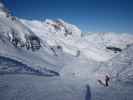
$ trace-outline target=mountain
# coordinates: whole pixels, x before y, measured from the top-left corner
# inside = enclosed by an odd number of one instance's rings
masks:
[[[41,100],[45,98],[48,100],[132,100],[133,96],[132,95],[133,86],[132,88],[133,79],[132,81],[133,73],[133,57],[132,53],[133,49],[133,35],[126,33],[121,33],[121,34],[109,32],[105,33],[100,32],[98,33],[84,33],[76,26],[64,21],[60,19],[55,20],[47,19],[45,21],[33,20],[22,19],[12,15],[9,9],[6,8],[2,2],[2,0],[0,0],[0,92],[0,98],[3,100]],[[104,87],[105,79],[105,75],[108,75],[111,81],[109,81],[109,87]],[[97,81],[100,80],[101,84]]]
[[[103,67],[99,68],[99,72],[98,70],[99,73],[105,72],[102,74],[109,73],[107,74],[111,75],[111,77],[116,79],[120,81],[126,82],[131,81],[132,83],[133,79],[132,81],[133,72],[132,74],[133,68],[133,57],[132,53],[131,53],[133,49],[133,45],[131,45],[126,49],[121,52],[123,53],[121,53],[109,61],[105,63],[104,62],[101,66]]]
[[[0,47],[1,45],[0,55],[17,61],[22,62],[27,65],[33,68],[34,69],[38,70],[42,72],[47,72],[47,71],[52,69],[60,71],[59,70],[60,68],[63,63],[60,63],[64,61],[62,61],[58,60],[62,58],[56,57],[53,55],[56,54],[52,51],[55,51],[56,48],[52,47],[54,49],[51,49],[51,47],[41,41],[41,40],[38,36],[22,23],[19,20],[19,19],[13,16],[7,12],[8,11],[3,9],[6,9],[1,2],[1,9],[0,7],[2,14],[1,12],[0,19]],[[45,45],[47,46],[43,46],[44,45]],[[58,49],[57,50],[58,52]],[[56,66],[58,67],[55,67]]]
[[[48,19],[45,21],[39,21],[35,20],[31,21],[21,19],[21,22],[31,29],[34,32],[38,34],[38,36],[45,40],[49,45],[60,45],[63,49],[64,52],[74,55],[74,56],[79,55],[79,53],[85,56],[89,59],[92,59],[98,61],[105,61],[111,59],[112,57],[117,55],[119,53],[115,53],[115,51],[111,50],[113,51],[106,49],[109,47],[113,47],[123,49],[127,47],[128,45],[133,43],[133,39],[132,41],[133,36],[129,34],[124,33],[120,35],[116,33],[91,33],[87,35],[83,35],[82,37],[82,33],[76,26],[68,24],[60,19],[56,21],[48,20]],[[60,27],[57,31],[53,26],[57,26]],[[69,35],[65,35],[66,33],[67,31],[69,34]],[[71,33],[73,34],[70,35],[70,33]],[[58,23],[59,23],[60,23],[59,26]],[[60,24],[62,25],[61,27]],[[69,32],[70,30],[71,32]],[[84,32],[83,34],[85,34]],[[54,38],[53,36],[54,34]],[[66,24],[63,24],[64,23]]]
[[[48,43],[48,45],[53,46],[61,46],[63,50],[64,51],[69,53],[73,55],[76,55],[78,50],[77,48],[73,46],[81,37],[81,31],[74,25],[72,25],[60,19],[54,21],[49,19],[45,19],[47,20],[43,22],[39,21],[34,21],[34,20],[32,21],[21,19],[21,22],[29,28],[35,33],[37,33],[38,37],[40,37],[40,39]]]

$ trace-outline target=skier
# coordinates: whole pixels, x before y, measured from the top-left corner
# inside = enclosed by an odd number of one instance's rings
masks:
[[[110,78],[108,75],[105,75],[105,81],[99,80],[101,79],[98,80],[99,84],[104,85],[102,86],[108,87],[109,86]]]
[[[109,85],[110,78],[107,74],[105,77],[105,86],[108,87]]]

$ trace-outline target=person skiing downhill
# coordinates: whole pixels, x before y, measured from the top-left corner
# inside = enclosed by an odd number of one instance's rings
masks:
[[[105,75],[105,79],[103,81],[99,79],[98,80],[99,84],[104,85],[102,86],[108,87],[109,86],[110,78],[108,75]]]

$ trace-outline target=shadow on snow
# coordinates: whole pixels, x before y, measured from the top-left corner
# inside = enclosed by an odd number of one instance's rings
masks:
[[[59,73],[52,70],[51,70],[44,68],[43,71],[38,69],[35,69],[26,65],[27,64],[23,64],[23,63],[12,59],[7,57],[0,56],[0,75],[9,74],[24,74],[31,75],[46,76],[50,77],[55,76],[59,76]]]
[[[85,100],[91,100],[91,93],[90,86],[88,85],[86,85],[86,91]]]

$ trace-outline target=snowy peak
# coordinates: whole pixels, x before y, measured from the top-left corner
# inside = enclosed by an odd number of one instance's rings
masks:
[[[6,9],[2,1],[4,0],[0,0],[0,16],[6,16],[8,12],[7,7]]]
[[[4,0],[0,0],[0,8],[4,8],[4,5],[2,1]]]
[[[76,43],[81,37],[81,32],[79,28],[78,28],[74,25],[68,23],[60,19],[58,20],[54,20],[46,19],[45,21],[41,21],[33,20],[33,21],[21,19],[21,22],[25,25],[35,33],[36,33],[37,36],[40,37],[41,40],[46,42],[49,46],[61,46],[64,52],[66,52],[73,55],[77,55],[78,50],[79,51],[77,47],[74,46]]]
[[[31,30],[21,23],[18,19],[14,19],[13,21],[12,16],[8,17],[0,17],[0,27],[1,25],[0,30],[0,34],[2,39],[4,37],[9,41],[16,47],[26,47],[28,50],[28,48],[32,48],[34,44],[40,44],[40,40],[39,39]]]
[[[76,26],[63,21],[62,19],[58,19],[54,21],[52,20],[46,19],[45,23],[49,25],[54,28],[54,29],[58,31],[59,30],[63,32],[66,37],[69,35],[76,35],[81,36],[81,32],[79,28],[76,27]]]
[[[40,41],[38,37],[27,27],[21,22],[20,23],[19,19],[14,16],[12,16],[8,9],[5,7],[2,1],[3,0],[0,0],[0,33],[1,39],[5,38],[13,44],[16,48],[20,47],[23,48],[21,47],[26,47],[28,49],[32,48],[33,51],[35,48],[36,45],[38,50],[39,47],[40,45]],[[38,44],[39,46],[37,46]]]
[[[37,28],[35,27],[39,28],[39,30],[43,32],[51,34],[49,33],[55,33],[55,35],[58,34],[56,35],[61,35],[65,37],[77,36],[79,37],[81,36],[81,32],[79,28],[77,28],[77,26],[70,24],[66,22],[61,19],[53,20],[47,19],[44,21],[30,20],[32,21],[28,20],[21,19],[21,22],[31,29],[31,30],[36,31],[38,30],[33,28]]]

